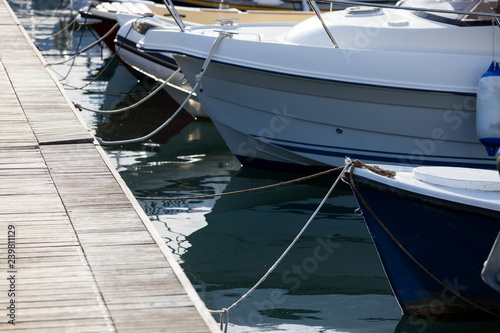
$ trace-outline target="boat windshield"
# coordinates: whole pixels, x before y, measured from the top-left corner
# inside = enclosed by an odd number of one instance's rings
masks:
[[[499,4],[499,0],[403,0],[397,3],[398,5],[406,7],[425,8],[442,10],[474,12],[487,13],[500,13]],[[455,14],[447,13],[425,12],[417,11],[413,14],[432,20],[461,26],[480,25],[491,24],[492,18],[487,16],[483,16],[472,14]]]

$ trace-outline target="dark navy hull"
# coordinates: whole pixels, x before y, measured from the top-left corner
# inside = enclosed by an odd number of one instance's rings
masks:
[[[481,271],[500,228],[500,217],[497,212],[475,207],[462,205],[432,197],[425,196],[380,184],[368,179],[355,175],[353,189],[395,295],[404,313],[409,315],[433,319],[469,319],[500,316],[500,295],[481,280]]]

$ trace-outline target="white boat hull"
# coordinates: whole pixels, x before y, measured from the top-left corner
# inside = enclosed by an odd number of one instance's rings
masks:
[[[315,167],[338,166],[343,165],[345,157],[358,158],[370,163],[393,163],[407,165],[449,165],[482,168],[490,168],[494,165],[477,139],[475,128],[474,96],[470,94],[444,93],[433,93],[428,91],[403,89],[357,84],[287,75],[225,64],[213,61],[204,75],[202,82],[202,92],[198,91],[198,96],[229,147],[244,165],[261,164],[290,164],[295,166]],[[196,82],[194,76],[199,73],[204,60],[177,54],[175,58],[191,82]]]
[[[137,42],[140,41],[143,36],[132,28],[132,22],[139,16],[124,14],[117,14],[117,19],[121,26],[115,41],[117,53],[121,60],[137,72],[157,80],[167,80],[175,71],[178,67],[171,55],[167,53],[163,54],[150,54],[139,51],[136,47]],[[184,78],[183,74],[179,72],[170,82],[165,85],[164,89],[178,104],[182,104],[192,90],[190,85]],[[184,106],[185,110],[195,117],[207,118],[208,116],[203,107],[194,94]]]
[[[121,48],[119,52],[120,58],[121,60],[138,72],[155,79],[166,80],[176,71],[166,65],[160,65],[154,61],[148,60],[147,55],[140,56],[125,48]],[[182,104],[191,91],[191,87],[188,82],[183,83],[184,74],[180,73],[165,85],[164,89],[178,104]],[[183,108],[194,117],[208,118],[208,115],[199,101],[196,96],[192,96]],[[176,66],[172,58],[173,65]]]

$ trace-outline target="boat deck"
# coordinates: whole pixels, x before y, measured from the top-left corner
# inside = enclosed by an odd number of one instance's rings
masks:
[[[5,0],[0,0],[0,7],[0,134],[0,276],[1,332],[217,332],[218,327],[180,267],[92,135],[85,127],[59,84],[45,67],[45,61],[36,49]]]

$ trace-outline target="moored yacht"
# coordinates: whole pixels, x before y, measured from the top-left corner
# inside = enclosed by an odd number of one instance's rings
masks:
[[[270,23],[200,26],[177,29],[152,28],[148,30],[137,47],[146,52],[172,53],[192,86],[197,85],[196,92],[205,109],[232,151],[243,164],[269,167],[318,168],[343,165],[345,156],[361,159],[367,163],[391,163],[409,165],[446,165],[490,169],[494,164],[478,140],[476,132],[476,97],[478,82],[492,63],[496,63],[500,46],[500,29],[493,21],[498,4],[476,0],[457,1],[401,1],[398,6],[357,6],[307,19],[299,23]]]

